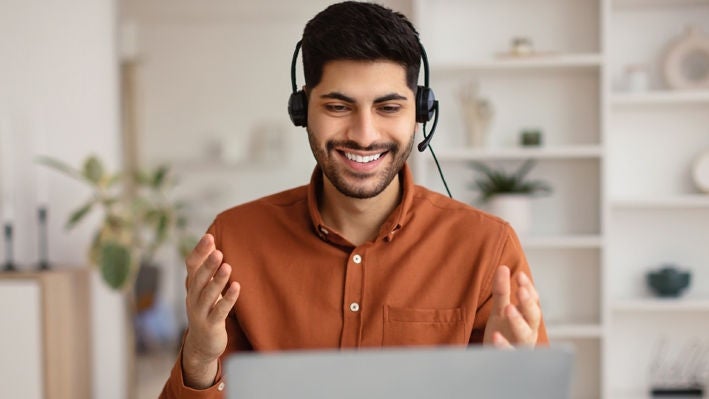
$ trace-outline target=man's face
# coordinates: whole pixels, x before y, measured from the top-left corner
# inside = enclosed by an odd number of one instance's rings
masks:
[[[318,164],[323,171],[326,179],[344,195],[356,198],[370,198],[379,194],[391,183],[405,163],[412,149],[415,129],[415,109],[414,92],[407,86],[404,66],[388,61],[362,61],[338,60],[325,63],[321,80],[309,93],[308,118],[308,135],[311,148]]]

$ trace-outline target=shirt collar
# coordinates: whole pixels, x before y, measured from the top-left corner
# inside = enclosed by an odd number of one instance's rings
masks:
[[[401,230],[409,219],[414,195],[414,184],[412,172],[406,163],[399,173],[399,178],[402,185],[403,193],[400,202],[382,225],[375,240],[376,241],[383,239],[387,241],[392,241],[399,230]],[[316,166],[311,176],[311,180],[309,184],[307,197],[308,207],[312,223],[316,233],[324,240],[340,245],[347,246],[353,245],[330,229],[323,221],[318,208],[318,201],[322,192],[323,182],[323,173],[319,166]]]

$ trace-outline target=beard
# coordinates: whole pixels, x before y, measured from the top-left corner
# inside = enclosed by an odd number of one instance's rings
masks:
[[[386,189],[402,168],[411,152],[414,141],[414,134],[412,134],[408,142],[403,147],[397,143],[377,143],[364,147],[353,141],[349,140],[336,141],[332,140],[325,143],[324,149],[311,132],[307,129],[310,146],[317,163],[327,178],[340,193],[350,198],[365,199],[375,197]],[[387,165],[376,172],[366,173],[359,173],[349,170],[342,164],[339,153],[335,148],[361,151],[385,153],[381,156],[392,158]]]

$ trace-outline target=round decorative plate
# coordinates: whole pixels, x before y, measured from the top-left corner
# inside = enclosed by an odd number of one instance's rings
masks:
[[[709,149],[701,154],[699,156],[694,162],[693,166],[692,175],[694,182],[699,190],[706,193],[709,193]]]
[[[665,78],[669,86],[673,89],[709,89],[709,37],[697,28],[690,27],[685,34],[678,38],[670,47],[664,61],[664,68]]]

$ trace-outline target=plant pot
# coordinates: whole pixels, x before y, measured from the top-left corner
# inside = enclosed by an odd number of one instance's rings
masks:
[[[507,221],[514,228],[518,235],[524,235],[530,232],[532,221],[531,196],[520,194],[505,194],[503,195],[496,195],[490,199],[488,207],[489,212]]]

